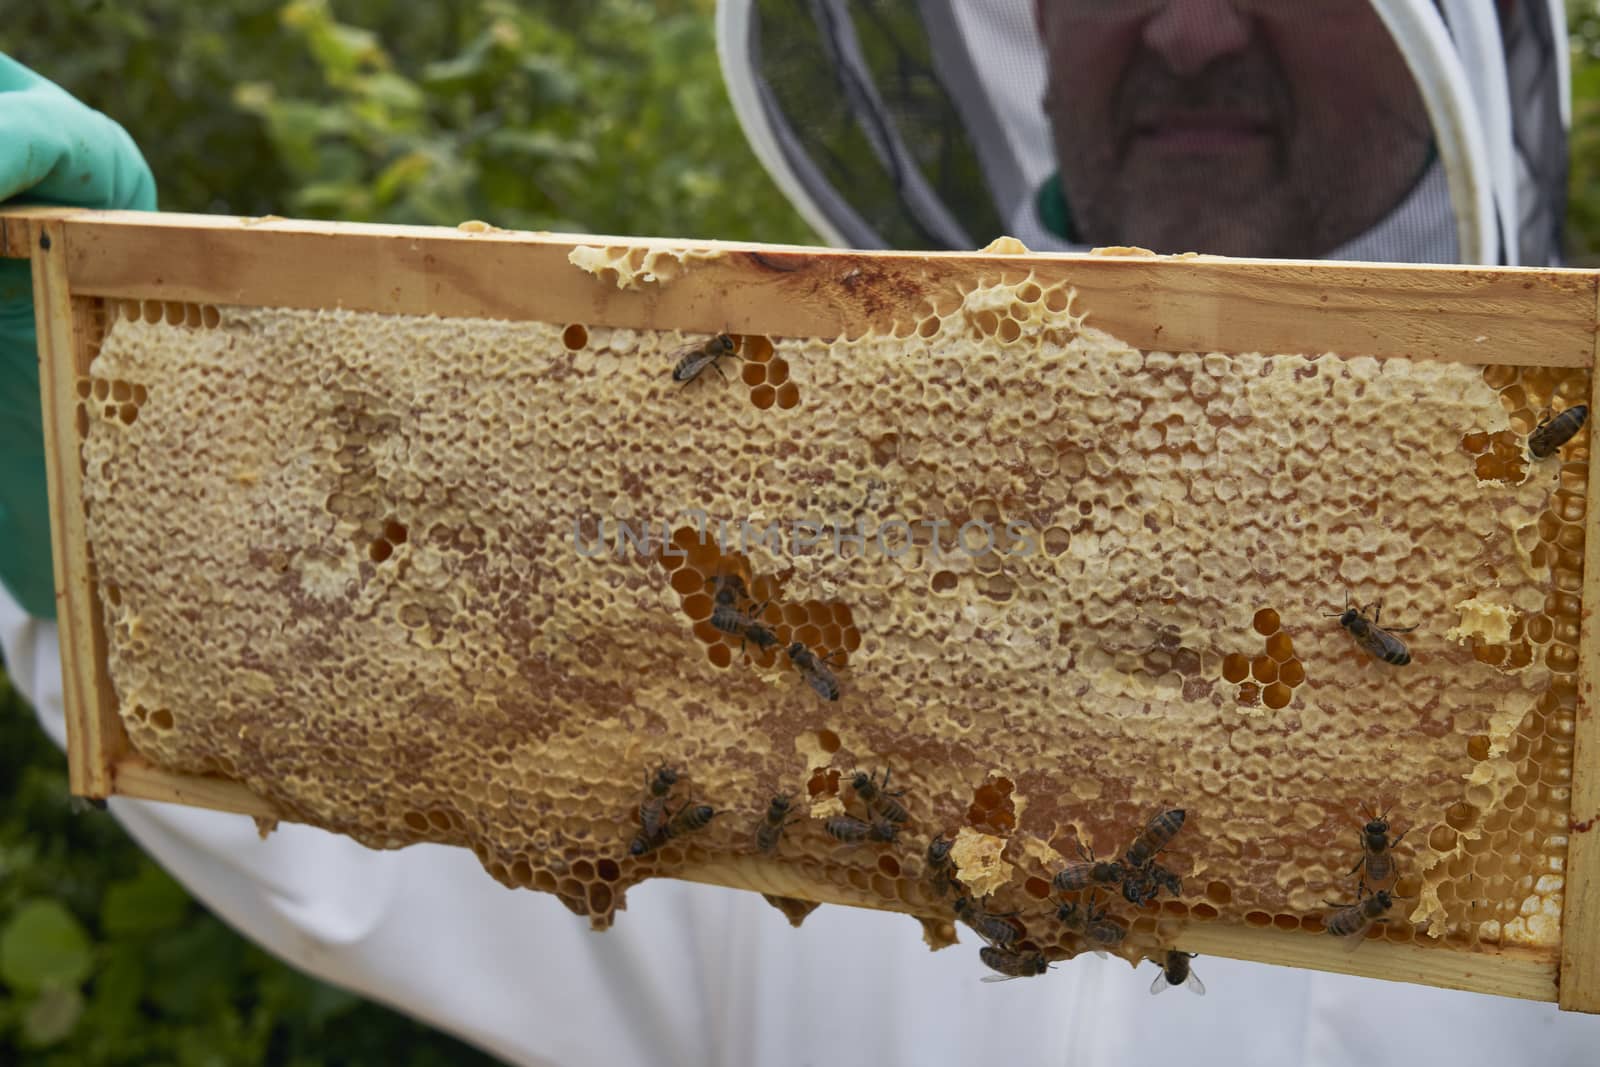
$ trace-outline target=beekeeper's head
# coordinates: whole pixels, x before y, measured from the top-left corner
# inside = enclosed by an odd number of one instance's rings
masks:
[[[876,0],[719,0],[718,45],[735,108],[760,159],[807,219],[833,243],[858,247],[976,248],[1005,233],[1038,250],[1072,250],[1114,244],[1248,256],[1425,262],[1550,263],[1559,260],[1570,108],[1563,0]]]
[[[1166,252],[1194,249],[1223,255],[1310,258],[1325,255],[1373,227],[1420,181],[1430,160],[1431,126],[1421,94],[1394,39],[1368,0],[1036,0],[1036,17],[1048,75],[1044,103],[1053,135],[1066,235],[1089,245],[1135,244]]]

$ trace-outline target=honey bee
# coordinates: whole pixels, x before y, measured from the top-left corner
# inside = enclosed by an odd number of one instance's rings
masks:
[[[1373,612],[1370,621],[1359,605],[1351,607],[1347,590],[1345,609],[1340,613],[1333,613],[1325,617],[1337,617],[1341,626],[1347,629],[1361,648],[1376,658],[1394,665],[1405,665],[1411,662],[1411,657],[1405,645],[1393,634],[1413,632],[1417,626],[1381,628],[1378,624],[1382,603],[1371,605]]]
[[[715,809],[706,804],[696,805],[685,803],[672,817],[665,829],[665,838],[676,837],[699,830],[706,826],[716,813]]]
[[[1125,928],[1107,917],[1103,908],[1097,908],[1092,900],[1083,909],[1073,902],[1063,902],[1059,906],[1055,917],[1068,929],[1079,934],[1093,943],[1107,947],[1114,947],[1122,941],[1126,934]]]
[[[1141,868],[1131,868],[1126,871],[1122,887],[1122,896],[1132,904],[1142,907],[1153,901],[1161,889],[1166,889],[1174,898],[1182,895],[1181,879],[1159,863],[1153,862]]]
[[[707,341],[691,344],[674,353],[676,361],[672,375],[674,381],[684,383],[694,380],[708,365],[725,379],[716,363],[725,356],[739,358],[735,353],[736,346],[730,334],[722,333]]]
[[[1142,907],[1156,897],[1158,889],[1151,867],[1126,868],[1121,890],[1123,896],[1129,903]]]
[[[869,821],[845,814],[829,817],[824,824],[824,829],[831,836],[840,841],[853,844],[868,840],[891,843],[896,840],[898,828],[895,824],[879,816]]]
[[[818,657],[802,643],[794,642],[785,650],[791,661],[815,692],[825,700],[838,701],[840,693],[838,681],[830,669],[828,663],[834,653],[830,653],[829,657]]]
[[[771,853],[775,851],[784,828],[800,820],[789,820],[788,815],[792,805],[792,799],[786,795],[777,795],[771,799],[768,810],[758,825],[755,835],[756,846],[762,853]]]
[[[1113,861],[1097,861],[1092,851],[1079,844],[1078,849],[1081,860],[1071,862],[1053,878],[1052,884],[1057,891],[1064,892],[1079,891],[1092,886],[1113,886],[1122,882],[1125,872],[1121,863]]]
[[[1532,459],[1543,459],[1553,454],[1582,428],[1587,418],[1588,409],[1586,405],[1576,405],[1553,417],[1546,415],[1529,435],[1528,446]]]
[[[710,621],[715,628],[727,634],[741,638],[741,651],[746,640],[753,642],[763,651],[779,643],[776,634],[758,620],[770,601],[764,602],[748,612],[741,609],[740,602],[749,598],[741,578],[736,575],[718,575],[706,580],[714,588],[714,606]]]
[[[1022,931],[1009,920],[1011,916],[987,912],[968,897],[962,895],[954,903],[954,911],[958,920],[966,924],[991,945],[1008,950],[1020,938]]]
[[[1371,896],[1361,900],[1358,890],[1358,901],[1354,904],[1340,905],[1330,901],[1324,902],[1336,910],[1325,919],[1325,926],[1328,933],[1336,937],[1347,938],[1351,949],[1358,945],[1372,925],[1383,920],[1393,903],[1393,897],[1387,891],[1379,890]]]
[[[987,945],[980,949],[980,957],[987,966],[999,973],[985,976],[980,980],[987,982],[997,982],[1018,978],[1042,975],[1051,967],[1043,953],[1035,951],[1015,951]]]
[[[941,835],[935,837],[929,844],[926,855],[928,875],[936,891],[942,896],[955,887],[955,868],[950,856],[953,842]]]
[[[639,805],[640,831],[630,847],[630,854],[641,855],[658,845],[663,836],[665,810],[669,792],[678,780],[678,772],[672,768],[664,766],[657,769],[653,776],[646,772],[646,797]]]
[[[1123,865],[1128,868],[1142,868],[1149,864],[1153,859],[1171,840],[1183,826],[1186,815],[1185,809],[1173,809],[1161,813],[1152,818],[1139,833],[1122,858]]]
[[[1105,915],[1104,910],[1098,910],[1091,904],[1087,911],[1084,932],[1085,937],[1092,942],[1107,947],[1113,947],[1121,943],[1126,934],[1125,928]]]
[[[1150,994],[1159,994],[1169,987],[1184,985],[1197,995],[1204,995],[1206,991],[1204,985],[1191,969],[1190,962],[1197,954],[1170,950],[1166,953],[1165,962],[1157,961],[1161,969],[1150,987]]]
[[[875,813],[896,824],[902,824],[909,820],[909,813],[895,798],[903,796],[905,791],[887,791],[890,770],[885,768],[882,783],[876,782],[871,774],[864,772],[856,772],[851,781],[852,790],[867,804],[869,812]]]
[[[1350,873],[1365,869],[1359,881],[1363,888],[1369,881],[1375,884],[1387,883],[1397,875],[1397,863],[1392,851],[1409,830],[1391,839],[1388,834],[1389,826],[1386,813],[1380,817],[1369,814],[1369,819],[1360,834],[1363,855]]]

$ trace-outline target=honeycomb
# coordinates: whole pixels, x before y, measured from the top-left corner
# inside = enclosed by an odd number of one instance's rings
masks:
[[[237,778],[290,817],[387,849],[427,840],[469,847],[499,883],[548,892],[603,929],[642,879],[735,870],[798,924],[808,894],[916,914],[932,947],[951,942],[951,896],[931,878],[925,849],[936,834],[953,841],[962,890],[1021,925],[1019,949],[1064,958],[1090,947],[1057,919],[1052,877],[1081,847],[1115,858],[1155,811],[1183,806],[1188,821],[1161,856],[1183,887],[1142,907],[1105,899],[1127,960],[1156,954],[1195,922],[1321,933],[1330,900],[1352,900],[1363,813],[1387,810],[1402,843],[1397,908],[1367,936],[1471,951],[1558,944],[1569,817],[1588,433],[1536,463],[1520,447],[1542,410],[1584,402],[1589,373],[1333,355],[1139,351],[1096,329],[1070,290],[1014,274],[931,295],[923,318],[850,340],[740,336],[732,375],[671,382],[675,354],[705,338],[611,327],[119,301],[102,304],[91,376],[78,384],[88,526],[106,623],[109,673],[132,746],[163,768]],[[890,840],[834,841],[823,821],[871,814],[849,784],[854,772],[888,769],[910,817]],[[677,769],[669,804],[715,807],[710,824],[632,856],[652,768]],[[1408,626],[1409,666],[1377,662],[1338,623],[1346,599]],[[767,648],[710,624],[716,579],[738,575],[751,619],[777,638]],[[774,795],[800,799],[771,857],[758,855],[753,833]],[[826,660],[842,695],[824,701],[795,666],[791,644]]]

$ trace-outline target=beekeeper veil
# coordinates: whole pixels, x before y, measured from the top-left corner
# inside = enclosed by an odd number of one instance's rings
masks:
[[[833,244],[865,248],[971,249],[1009,233],[1040,252],[1118,244],[1252,256],[1518,265],[1555,263],[1560,258],[1570,101],[1563,0],[719,0],[718,38],[723,68],[739,118],[760,159],[804,217]]]

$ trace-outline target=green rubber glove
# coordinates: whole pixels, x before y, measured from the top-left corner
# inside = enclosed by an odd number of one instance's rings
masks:
[[[0,54],[0,201],[128,209],[155,210],[156,198],[153,176],[132,140],[118,124],[6,56]],[[0,580],[27,611],[39,617],[56,616],[30,267],[28,260],[0,260]]]

